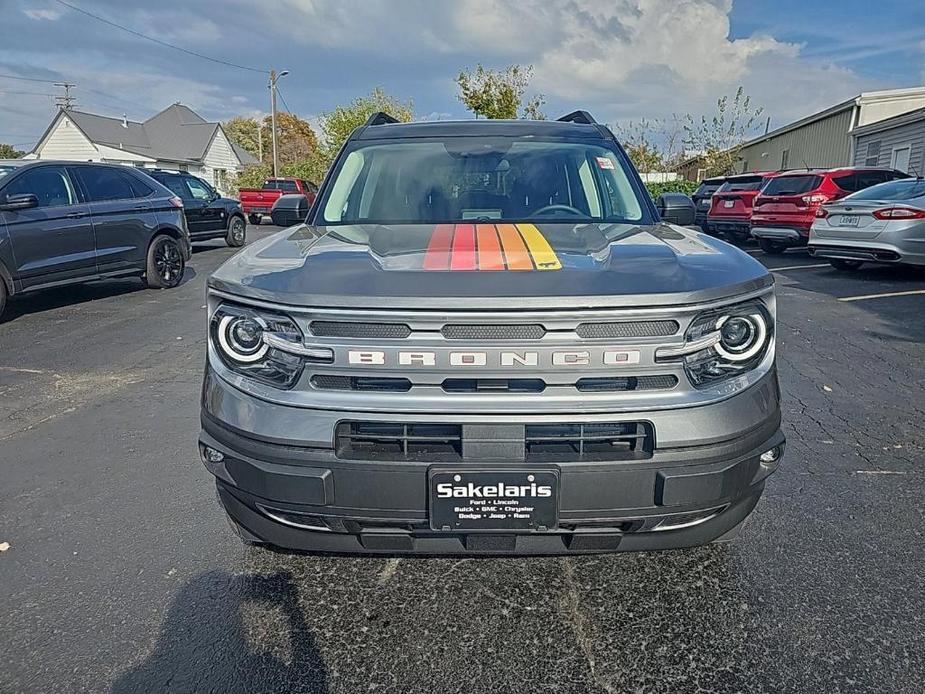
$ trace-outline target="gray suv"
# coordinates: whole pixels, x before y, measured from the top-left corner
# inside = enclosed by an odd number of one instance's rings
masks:
[[[219,499],[241,539],[293,550],[384,553],[489,554],[557,554],[675,548],[731,539],[754,508],[784,449],[775,358],[775,303],[772,275],[749,255],[713,237],[661,220],[641,181],[611,131],[580,110],[557,121],[479,121],[400,124],[379,113],[350,137],[334,164],[305,223],[258,242],[228,261],[208,280],[209,342],[202,398],[200,457],[216,479]]]
[[[44,288],[114,277],[140,275],[151,288],[173,288],[181,282],[190,252],[190,242],[182,202],[175,194],[143,173],[125,166],[88,163],[13,160],[0,162],[0,315],[8,297]]]

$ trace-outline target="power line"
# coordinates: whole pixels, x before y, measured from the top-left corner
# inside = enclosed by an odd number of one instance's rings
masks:
[[[286,112],[292,114],[292,112],[287,103],[281,91],[277,85],[277,93],[282,102],[284,107],[285,107]]]
[[[26,95],[39,96],[50,97],[54,97],[57,95],[50,93],[44,93],[27,91],[13,90],[8,90],[0,87],[0,93],[5,94]]]
[[[0,78],[4,78],[25,81],[38,82],[42,83],[55,84],[56,80],[43,79],[24,77],[5,74],[0,74]]]
[[[235,68],[264,74],[268,74],[268,70],[261,69],[237,64],[205,55],[167,42],[141,33],[127,27],[94,14],[62,0],[55,0],[60,4],[68,8],[108,25],[157,44],[215,63],[224,65]]]

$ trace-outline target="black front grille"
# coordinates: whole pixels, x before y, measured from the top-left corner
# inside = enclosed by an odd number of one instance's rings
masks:
[[[362,460],[399,460],[440,462],[460,459],[462,455],[462,426],[453,424],[392,423],[384,422],[348,422],[337,424],[335,439],[336,453],[339,458]]]
[[[526,425],[525,430],[526,457],[529,462],[584,460],[630,460],[650,457],[654,448],[654,432],[651,424],[644,422],[625,422],[627,423],[551,424]]]
[[[615,322],[583,323],[575,329],[578,336],[585,339],[624,338],[659,337],[673,335],[679,330],[679,322],[672,320],[651,321]]]
[[[355,377],[335,375],[319,375],[311,377],[311,384],[316,388],[326,390],[375,391],[384,392],[408,392],[412,386],[411,380],[404,378],[376,377]]]
[[[448,324],[443,326],[441,333],[445,339],[472,340],[539,340],[547,333],[543,325],[536,324],[486,325],[478,324]]]
[[[678,378],[672,374],[657,375],[614,377],[584,378],[577,381],[576,388],[582,392],[624,392],[648,390],[666,390],[674,388],[678,383]]]
[[[315,336],[322,337],[336,337],[370,339],[405,339],[411,334],[411,329],[408,325],[397,323],[342,322],[324,321],[311,321],[310,326],[311,333]]]

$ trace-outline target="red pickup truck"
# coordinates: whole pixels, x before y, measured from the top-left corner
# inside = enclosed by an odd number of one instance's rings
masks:
[[[268,178],[260,188],[240,188],[239,193],[239,198],[242,210],[251,224],[257,225],[261,223],[263,215],[269,215],[276,200],[283,195],[296,194],[304,195],[307,199],[309,207],[314,202],[317,192],[317,187],[311,182],[292,177]]]

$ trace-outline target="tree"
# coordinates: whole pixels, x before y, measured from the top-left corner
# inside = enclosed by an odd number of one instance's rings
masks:
[[[702,116],[698,121],[688,114],[684,127],[685,135],[684,144],[698,153],[707,177],[732,173],[737,162],[742,145],[755,130],[756,121],[763,112],[763,108],[752,108],[750,97],[744,93],[744,89],[740,85],[731,100],[726,95],[717,100],[717,112],[712,117]]]
[[[511,65],[503,70],[488,70],[478,63],[474,72],[468,69],[461,71],[455,79],[460,92],[457,97],[476,117],[481,116],[491,119],[514,119],[519,117],[527,119],[543,120],[545,116],[540,109],[545,102],[544,95],[534,95],[524,104],[524,96],[533,73],[532,65],[525,66]]]
[[[256,118],[250,117],[236,116],[224,122],[222,126],[226,134],[230,140],[247,151],[259,160],[261,157],[260,134],[260,124]]]
[[[673,115],[668,119],[649,119],[643,118],[637,121],[631,121],[612,127],[614,132],[637,169],[644,173],[652,172],[673,171],[683,158],[682,139],[684,122],[678,115]]]
[[[307,121],[293,114],[285,112],[277,112],[277,141],[278,159],[281,167],[310,157],[319,147],[317,136]],[[223,128],[230,139],[259,159],[262,148],[263,157],[262,161],[266,163],[272,162],[272,119],[268,115],[259,122],[256,118],[237,116],[223,123]]]
[[[382,111],[387,113],[401,122],[410,122],[414,119],[413,102],[409,100],[407,104],[388,94],[382,88],[378,87],[367,96],[357,98],[348,105],[338,107],[322,116],[320,126],[324,141],[324,149],[331,161],[351,133],[358,127],[362,126],[374,113]]]
[[[12,145],[0,143],[0,159],[17,159],[23,156],[25,152],[15,149]]]

